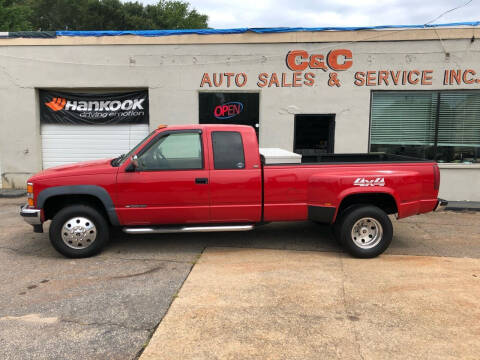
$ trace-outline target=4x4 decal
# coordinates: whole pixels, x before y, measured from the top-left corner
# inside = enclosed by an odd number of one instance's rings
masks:
[[[369,186],[385,186],[385,179],[383,178],[368,179],[362,178],[358,178],[354,181],[353,185],[356,186],[366,187]]]

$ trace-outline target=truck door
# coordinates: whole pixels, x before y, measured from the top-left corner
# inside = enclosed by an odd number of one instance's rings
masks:
[[[209,171],[203,147],[204,136],[200,130],[174,130],[163,132],[149,143],[138,155],[138,167],[134,173],[120,170],[117,179],[117,212],[124,225],[167,224],[203,223],[209,222],[209,204],[210,200],[209,189]]]
[[[261,220],[262,202],[262,182],[260,160],[258,152],[258,144],[253,128],[244,128],[249,131],[226,131],[209,130],[210,147],[213,154],[210,161],[211,218],[211,222],[257,222]]]

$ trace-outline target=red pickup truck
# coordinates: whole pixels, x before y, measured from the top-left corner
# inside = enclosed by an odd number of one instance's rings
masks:
[[[402,218],[443,208],[447,202],[437,198],[440,178],[439,168],[435,162],[382,154],[329,154],[318,157],[314,163],[284,164],[266,164],[260,153],[254,129],[248,126],[230,125],[192,125],[188,126],[160,126],[127,154],[114,159],[85,162],[48,169],[30,178],[27,185],[28,204],[21,208],[21,216],[34,227],[34,231],[42,233],[44,221],[51,220],[49,234],[52,245],[66,257],[86,257],[98,253],[108,241],[110,228],[115,225],[130,234],[224,231],[245,231],[269,222],[311,220],[319,223],[333,224],[335,236],[348,252],[357,257],[368,258],[381,254],[391,243],[393,232],[389,214]]]

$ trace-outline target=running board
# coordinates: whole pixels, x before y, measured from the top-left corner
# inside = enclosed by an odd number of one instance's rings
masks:
[[[255,225],[230,225],[226,226],[198,226],[170,227],[154,227],[122,228],[123,232],[130,234],[155,234],[178,233],[208,232],[230,232],[249,231],[253,229]]]

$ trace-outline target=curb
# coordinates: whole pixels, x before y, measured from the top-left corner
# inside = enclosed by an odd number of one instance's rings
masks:
[[[26,196],[26,190],[5,189],[4,189],[2,190],[0,190],[0,198],[17,198]]]
[[[458,211],[480,211],[480,202],[476,201],[449,201],[447,206],[445,210]]]

